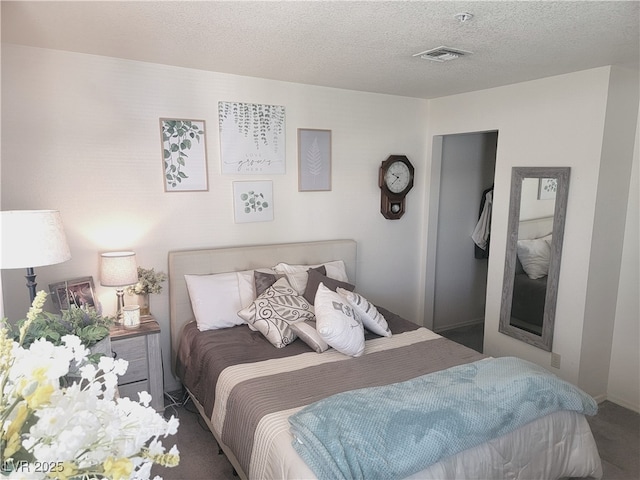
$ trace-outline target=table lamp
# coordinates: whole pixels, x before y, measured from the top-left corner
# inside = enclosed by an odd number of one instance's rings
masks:
[[[34,267],[57,264],[69,260],[71,256],[59,211],[51,210],[17,210],[0,212],[0,231],[1,243],[0,268],[5,269],[27,268],[26,280],[32,304],[36,294],[36,285]]]
[[[100,269],[100,282],[102,286],[111,287],[116,287],[117,303],[117,310],[116,317],[118,323],[122,323],[123,310],[124,304],[124,287],[138,283],[138,278],[136,258],[134,252],[125,251],[123,252],[109,252],[101,254]]]

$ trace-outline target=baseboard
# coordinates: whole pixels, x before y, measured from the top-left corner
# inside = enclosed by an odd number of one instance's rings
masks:
[[[468,321],[457,323],[452,325],[448,325],[437,330],[434,330],[436,333],[445,332],[449,330],[457,329],[458,328],[476,325],[485,323],[484,322],[484,318],[480,318],[482,319],[475,319]]]
[[[629,410],[634,411],[632,412],[640,413],[640,405],[634,404],[618,397],[610,395],[606,395],[604,400],[607,400]],[[599,404],[601,402],[596,398]]]

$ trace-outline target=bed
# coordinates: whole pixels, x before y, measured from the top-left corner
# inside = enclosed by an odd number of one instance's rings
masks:
[[[405,393],[389,393],[387,389],[402,388],[417,381],[434,382],[436,378],[461,369],[467,372],[492,360],[472,350],[443,338],[382,308],[376,310],[385,320],[390,334],[386,336],[364,329],[364,348],[357,356],[343,353],[343,346],[326,349],[320,354],[313,342],[305,343],[301,329],[297,339],[286,338],[283,348],[274,348],[274,339],[244,323],[202,332],[194,317],[203,313],[189,281],[220,277],[225,279],[220,288],[225,291],[234,272],[239,280],[254,270],[269,269],[278,264],[325,267],[325,274],[308,271],[307,288],[318,275],[327,281],[330,264],[340,260],[347,282],[334,277],[343,295],[348,295],[345,286],[356,285],[357,247],[352,239],[315,242],[178,251],[169,252],[169,282],[172,358],[173,367],[220,446],[242,479],[329,478],[318,469],[318,459],[309,458],[310,438],[302,435],[308,419],[328,408],[330,412],[343,413],[333,402],[345,401],[345,396],[358,395],[358,399],[386,398],[390,401],[404,400]],[[445,447],[436,460],[425,466],[422,459],[408,470],[403,465],[397,477],[426,479],[531,478],[602,477],[602,470],[596,446],[585,416],[577,411],[560,410],[529,421],[512,431],[499,434],[448,455]],[[360,451],[354,471],[340,476],[356,478],[389,478],[362,470],[376,465],[379,455]],[[387,435],[386,442],[403,450],[393,454],[407,464],[424,455],[411,453],[385,428],[382,435],[369,435],[366,441]],[[396,415],[393,420],[396,435],[415,427],[413,418],[403,420]],[[323,284],[317,290],[315,309],[320,323],[320,310],[325,306],[323,295],[333,295]],[[347,424],[339,415],[330,421]],[[232,287],[221,298],[234,296]],[[322,444],[318,451],[326,446],[329,452],[335,445]],[[462,394],[457,400],[466,401],[470,398]],[[432,396],[439,388],[427,388]],[[457,439],[467,441],[467,434]],[[331,432],[329,443],[336,437]],[[315,435],[314,440],[327,440]],[[300,450],[300,443],[308,450]]]

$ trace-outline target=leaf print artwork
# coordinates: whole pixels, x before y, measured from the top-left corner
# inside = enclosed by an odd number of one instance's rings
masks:
[[[315,177],[319,176],[322,171],[322,159],[319,146],[318,145],[318,139],[316,135],[313,141],[307,152],[306,158],[307,162],[307,167],[309,174]]]
[[[331,130],[298,129],[299,159],[299,191],[326,191],[331,190]]]
[[[205,122],[198,120],[160,119],[162,140],[165,191],[198,191],[207,190],[207,177],[205,139]]]
[[[241,194],[240,198],[244,203],[244,207],[245,213],[258,212],[262,212],[264,209],[269,208],[269,203],[267,202],[263,193],[257,193],[251,190],[249,192]]]
[[[236,223],[267,221],[273,220],[273,204],[272,181],[267,181],[249,182],[240,181],[233,182],[234,196],[234,216]]]

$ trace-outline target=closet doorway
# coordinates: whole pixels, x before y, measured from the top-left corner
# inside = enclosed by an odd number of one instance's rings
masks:
[[[494,180],[498,131],[458,134],[433,137],[433,161],[429,224],[426,313],[425,325],[440,334],[456,328],[483,324],[486,300],[488,256],[478,249],[472,237],[487,197],[486,193],[492,190]]]

